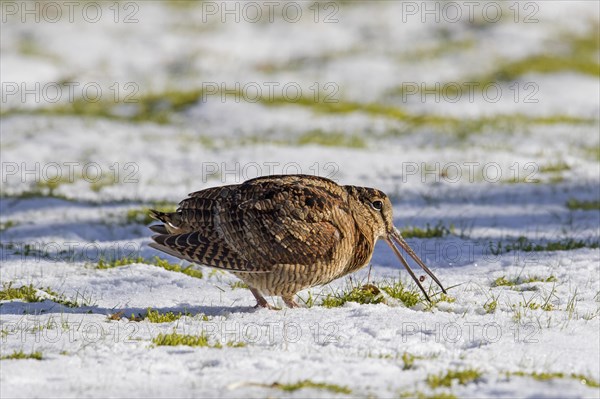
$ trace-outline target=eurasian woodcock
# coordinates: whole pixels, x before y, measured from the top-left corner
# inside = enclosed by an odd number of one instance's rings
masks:
[[[394,243],[404,249],[427,274],[446,292],[441,283],[409,246],[393,224],[392,205],[386,194],[376,189],[349,185],[341,186],[326,178],[306,175],[275,175],[252,179],[240,184],[211,188],[192,193],[180,203],[176,212],[168,213],[151,210],[151,216],[164,223],[149,227],[156,233],[150,246],[178,258],[231,272],[246,283],[257,300],[257,306],[272,308],[262,295],[280,296],[289,307],[298,307],[293,296],[303,289],[324,284],[369,265],[377,239],[382,238],[387,242],[428,300],[429,296]]]

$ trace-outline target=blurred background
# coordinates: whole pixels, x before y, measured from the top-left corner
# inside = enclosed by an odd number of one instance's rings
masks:
[[[340,182],[375,185],[397,196],[403,191],[420,195],[459,187],[477,191],[513,183],[579,183],[599,178],[598,3],[586,1],[500,2],[278,2],[82,2],[75,4],[32,2],[2,2],[2,145],[4,194],[42,193],[87,200],[172,200],[204,186],[239,182],[257,175],[300,172],[330,177]],[[41,170],[26,174],[27,169],[38,163]],[[59,168],[46,164],[58,161]],[[68,177],[69,170],[80,178]]]

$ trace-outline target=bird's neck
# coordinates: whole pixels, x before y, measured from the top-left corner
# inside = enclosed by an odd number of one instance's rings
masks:
[[[359,212],[356,212],[352,214],[355,226],[354,227],[355,232],[354,237],[353,254],[349,261],[345,271],[345,273],[350,273],[360,269],[368,264],[373,254],[376,238],[368,220],[365,220],[365,216]]]
[[[355,237],[355,239],[353,255],[350,259],[346,268],[345,274],[351,273],[360,269],[367,265],[370,262],[374,249],[375,240],[369,235],[365,235],[362,231],[360,231],[360,227],[356,226],[359,233]]]

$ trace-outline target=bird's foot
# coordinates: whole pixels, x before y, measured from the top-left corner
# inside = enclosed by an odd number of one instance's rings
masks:
[[[272,305],[267,302],[263,303],[257,303],[253,308],[257,310],[260,309],[265,308],[271,310],[281,310],[281,309]]]
[[[256,309],[264,308],[272,310],[280,310],[268,303],[268,301],[263,297],[259,291],[253,288],[250,288],[250,290],[254,296],[257,301],[257,304],[253,307]]]
[[[302,307],[292,298],[294,297],[282,297],[283,300],[286,305],[290,308],[297,308]]]

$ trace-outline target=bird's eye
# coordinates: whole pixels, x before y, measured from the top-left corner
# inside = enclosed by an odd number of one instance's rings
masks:
[[[371,202],[371,206],[376,210],[381,211],[383,206],[383,205],[382,201],[378,200]]]

